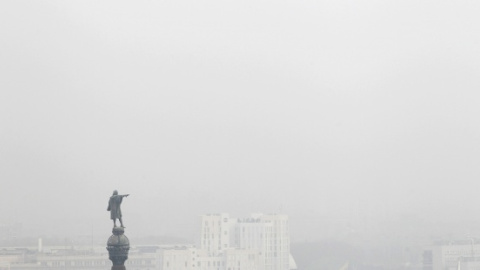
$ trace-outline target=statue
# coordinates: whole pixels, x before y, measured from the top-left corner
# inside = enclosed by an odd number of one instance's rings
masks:
[[[116,220],[117,218],[120,222],[121,227],[124,228],[123,222],[122,219],[122,215],[120,206],[124,197],[128,197],[129,195],[130,194],[122,195],[118,195],[118,191],[114,190],[112,195],[109,200],[108,205],[107,211],[110,211],[110,215],[112,220],[113,220],[114,228],[116,227]]]

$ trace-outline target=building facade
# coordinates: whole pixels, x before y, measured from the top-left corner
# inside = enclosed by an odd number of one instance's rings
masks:
[[[469,241],[457,241],[445,243],[439,243],[430,247],[430,248],[423,253],[423,270],[476,270],[480,269],[480,244],[476,243],[473,239]]]

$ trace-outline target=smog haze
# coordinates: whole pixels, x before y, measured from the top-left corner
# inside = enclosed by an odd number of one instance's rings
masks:
[[[112,227],[106,205],[113,190],[131,195],[123,201],[124,222],[131,236],[169,235],[193,239],[199,214],[228,212],[235,216],[244,216],[251,212],[284,213],[290,216],[292,241],[306,241],[347,235],[369,222],[381,226],[386,219],[390,231],[415,230],[396,221],[409,217],[418,224],[479,224],[478,205],[480,170],[480,80],[480,2],[470,1],[186,1],[3,1],[0,5],[0,224],[21,223],[24,234],[33,236],[102,233]],[[480,234],[473,225],[455,231],[461,234]]]

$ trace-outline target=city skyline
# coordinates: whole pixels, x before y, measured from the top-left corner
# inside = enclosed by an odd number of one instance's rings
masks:
[[[100,238],[111,224],[106,210],[108,199],[114,189],[131,194],[123,208],[130,237],[139,239],[150,235],[194,239],[196,217],[204,213],[230,213],[235,216],[244,216],[252,212],[289,214],[292,242],[336,241],[370,243],[427,241],[480,236],[480,217],[476,215],[480,173],[480,105],[480,65],[480,2],[439,0],[413,1],[348,0],[290,1],[247,0],[238,2],[215,0],[203,1],[59,1],[4,0],[0,2],[0,160],[0,224],[21,224],[24,237],[67,238],[71,236]]]

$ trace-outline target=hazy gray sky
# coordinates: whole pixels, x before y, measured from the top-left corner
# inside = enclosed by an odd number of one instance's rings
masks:
[[[456,209],[462,216],[478,212],[480,145],[480,1],[252,1],[15,1],[0,2],[0,223],[22,222],[26,231],[45,234],[89,233],[92,225],[99,234],[108,232],[112,223],[106,210],[108,197],[114,189],[131,194],[122,205],[129,234],[162,234],[191,235],[198,215],[209,212],[229,212],[234,215],[245,215],[251,212],[283,212],[290,215],[294,237],[303,238],[319,229],[327,217],[411,212],[419,214],[443,214],[449,219]]]

